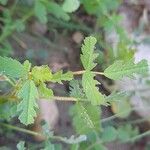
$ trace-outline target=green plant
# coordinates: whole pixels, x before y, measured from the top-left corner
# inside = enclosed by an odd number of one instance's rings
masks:
[[[131,126],[125,128],[123,127],[116,130],[114,127],[103,128],[101,124],[103,123],[103,119],[100,119],[101,113],[101,107],[98,107],[103,105],[106,107],[112,104],[112,102],[121,94],[117,93],[113,93],[108,96],[105,95],[100,92],[98,86],[99,82],[95,78],[96,75],[106,76],[107,77],[114,80],[119,80],[126,76],[130,78],[134,78],[134,74],[148,74],[148,65],[146,60],[143,60],[137,64],[134,63],[134,59],[117,61],[107,68],[102,72],[93,71],[96,65],[95,61],[98,55],[95,51],[96,38],[91,36],[84,39],[84,43],[81,48],[81,53],[80,57],[84,70],[74,72],[70,71],[63,73],[63,71],[59,71],[53,74],[50,69],[47,65],[37,66],[32,67],[30,62],[27,60],[22,64],[18,61],[14,59],[6,57],[0,57],[0,70],[1,78],[2,82],[7,82],[11,85],[10,89],[0,96],[1,106],[1,121],[0,125],[30,134],[35,135],[42,135],[38,133],[17,127],[14,127],[1,122],[4,120],[9,120],[13,118],[11,117],[17,116],[23,125],[28,125],[34,123],[34,119],[38,108],[37,101],[39,97],[45,97],[51,100],[51,99],[63,101],[71,101],[75,102],[75,105],[70,112],[73,117],[73,123],[78,134],[80,134],[79,138],[72,137],[68,139],[61,137],[54,136],[52,132],[47,131],[42,134],[47,137],[45,143],[45,149],[49,149],[49,147],[55,147],[50,143],[49,139],[55,140],[59,140],[66,143],[71,144],[76,144],[71,148],[84,149],[85,147],[89,147],[86,149],[97,149],[101,146],[101,149],[107,149],[102,145],[106,142],[115,140],[118,136],[118,138],[125,142],[131,139],[136,140],[136,136],[138,133],[137,129],[133,130]],[[51,82],[63,84],[63,81],[71,81],[70,88],[70,97],[62,97],[54,95],[52,89],[47,88],[46,85],[47,82]],[[78,75],[82,75],[82,79],[81,82],[73,79]],[[17,147],[19,149],[24,147],[24,143],[20,142]],[[91,142],[96,144],[93,146],[88,146]],[[128,130],[129,132],[122,133],[124,130]],[[84,141],[81,145],[77,144]],[[10,110],[6,112],[6,108]],[[107,132],[111,133],[109,136]],[[88,142],[86,143],[86,138]]]

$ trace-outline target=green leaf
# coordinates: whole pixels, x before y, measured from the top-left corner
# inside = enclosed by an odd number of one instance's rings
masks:
[[[98,130],[96,131],[100,130],[100,117],[101,111],[100,113],[100,108],[99,108],[96,106],[91,105],[87,104],[86,105],[79,103],[72,107],[72,108],[70,112],[71,116],[73,116],[73,125],[74,125],[77,132],[77,133],[81,134],[85,134],[91,132],[91,130]]]
[[[102,104],[105,105],[106,103],[104,98],[104,94],[103,96],[99,91],[97,86],[96,88],[96,84],[99,84],[98,81],[94,80],[94,74],[92,72],[88,71],[87,71],[83,74],[82,79],[82,83],[83,89],[86,95],[86,96],[90,102],[94,105],[98,105]]]
[[[45,145],[44,149],[41,150],[55,150],[55,148],[54,144],[52,144],[48,139],[46,142],[45,140]]]
[[[50,70],[48,66],[47,65],[43,65],[41,66],[37,66],[33,67],[32,72],[31,71],[34,80],[37,82],[43,82],[50,81],[52,79],[52,75]]]
[[[40,21],[42,23],[47,23],[47,13],[45,5],[41,2],[39,1],[41,0],[36,0],[35,3],[34,11],[35,15]]]
[[[24,69],[28,72],[30,72],[31,67],[31,63],[27,60],[23,63]]]
[[[114,127],[110,126],[104,128],[101,136],[103,137],[101,137],[103,142],[108,142],[116,140],[117,136],[117,131]]]
[[[26,149],[25,146],[25,142],[24,141],[20,141],[17,145],[17,149],[20,150],[25,150]]]
[[[81,48],[82,52],[81,57],[80,55],[81,61],[83,65],[86,70],[91,70],[96,66],[96,62],[95,64],[94,61],[98,56],[98,55],[99,54],[95,53],[94,52],[95,45],[97,41],[95,37],[90,36],[90,37],[85,38],[84,43]]]
[[[51,1],[47,2],[49,1],[45,2],[46,3],[47,11],[52,14],[59,19],[64,19],[62,20],[68,21],[70,18],[68,14],[63,10],[61,6],[60,7],[57,3],[53,2],[49,2]]]
[[[5,57],[1,57],[0,55],[0,74],[1,74],[14,78],[20,78],[26,75],[27,73],[27,72],[24,68],[22,64],[18,61],[11,58]]]
[[[126,76],[132,78],[133,78],[133,74],[137,73],[138,74],[144,74],[148,73],[148,65],[146,60],[143,60],[136,64],[135,64],[133,59],[132,59],[128,61],[122,61],[122,60],[114,62],[114,64],[113,64],[107,68],[105,69],[104,74],[107,77],[114,80],[119,80]]]
[[[100,0],[91,0],[93,1],[89,0],[81,0],[81,1],[83,4],[86,11],[90,14],[95,14],[98,10],[100,6],[101,3]]]
[[[52,75],[52,77],[51,81],[53,82],[57,82],[61,84],[63,80],[64,81],[69,81],[73,79],[73,73],[70,71],[67,72],[63,74],[62,70],[59,71]]]
[[[80,4],[79,0],[65,0],[62,6],[63,10],[66,12],[70,13],[75,11],[79,8]]]
[[[122,142],[126,142],[127,141],[131,138],[138,135],[139,133],[139,129],[137,127],[133,127],[129,124],[126,125],[122,126],[121,125],[118,129],[118,139],[122,141]]]
[[[85,93],[84,95],[83,90],[81,87],[81,85],[78,80],[72,80],[70,83],[70,89],[69,87],[70,91],[70,96],[72,97],[76,97],[74,98],[80,99],[85,97]]]
[[[17,111],[20,112],[21,112],[19,116],[19,118],[20,122],[26,125],[28,125],[34,123],[34,117],[36,117],[36,112],[35,108],[38,108],[38,106],[36,102],[36,98],[38,98],[38,92],[36,87],[33,81],[31,80],[27,80],[23,85],[19,91],[18,94],[18,96],[21,100],[17,107]]]
[[[45,98],[49,98],[54,96],[54,95],[52,90],[47,88],[45,83],[41,83],[38,89],[39,89],[39,92],[40,96],[41,96]]]

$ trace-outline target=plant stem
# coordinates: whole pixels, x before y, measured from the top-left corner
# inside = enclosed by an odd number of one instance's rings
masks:
[[[52,97],[55,99],[53,100],[64,101],[78,101],[76,98],[72,97],[65,97],[57,96]]]
[[[18,131],[24,133],[34,136],[41,136],[46,138],[46,136],[41,133],[36,132],[26,129],[11,125],[5,123],[1,123],[0,121],[0,125],[7,128]],[[68,144],[72,144],[66,141],[68,140],[65,140],[65,138],[60,136],[49,136],[51,137],[47,137],[53,140],[55,140],[63,142]]]
[[[80,70],[82,71],[77,71],[73,72],[73,75],[80,75],[86,72],[85,70]],[[92,73],[99,75],[105,75],[103,74],[105,73],[101,72],[92,71]]]

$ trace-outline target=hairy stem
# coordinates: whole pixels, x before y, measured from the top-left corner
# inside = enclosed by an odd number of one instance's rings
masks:
[[[77,71],[73,72],[73,75],[80,75],[86,72],[85,70],[80,70],[82,71]],[[99,75],[105,75],[103,74],[105,73],[101,72],[92,71],[92,73]]]
[[[53,98],[54,100],[63,101],[77,101],[77,99],[73,97],[66,97],[58,96],[54,96]]]

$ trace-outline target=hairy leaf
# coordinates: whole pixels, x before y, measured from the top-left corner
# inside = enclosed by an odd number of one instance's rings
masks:
[[[65,0],[62,6],[63,10],[66,12],[70,13],[75,11],[79,8],[80,4],[79,0]]]
[[[79,134],[83,134],[91,132],[91,130],[99,130],[100,128],[100,114],[101,114],[100,110],[97,106],[89,105],[91,104],[84,105],[79,103],[77,104],[72,108],[70,112],[73,117],[73,125],[74,125],[76,130]]]
[[[26,125],[31,124],[34,122],[34,117],[36,117],[36,110],[34,109],[38,108],[38,106],[36,102],[36,98],[38,97],[38,92],[36,87],[33,81],[31,80],[27,80],[23,85],[21,89],[19,90],[18,95],[18,96],[21,100],[17,107],[17,111],[20,112],[21,112],[19,116],[19,118],[20,122]]]
[[[26,75],[27,73],[27,72],[23,65],[18,61],[11,58],[5,57],[1,57],[0,55],[0,74],[1,74],[14,78],[20,78]]]
[[[78,80],[72,80],[70,83],[70,89],[69,87],[70,91],[70,96],[73,97],[77,98],[78,99],[86,97],[84,96],[85,94],[84,95],[83,90],[80,86],[81,86]]]
[[[84,43],[82,46],[81,51],[82,49],[82,53],[80,57],[83,65],[86,70],[91,70],[96,66],[96,62],[95,64],[94,61],[98,56],[98,55],[99,54],[95,53],[94,52],[95,45],[97,41],[95,37],[90,36],[90,37],[85,38]]]
[[[92,72],[88,71],[87,71],[83,74],[82,79],[82,83],[83,89],[86,95],[86,96],[90,102],[94,105],[98,105],[102,104],[105,105],[106,103],[104,98],[104,94],[103,96],[99,91],[97,86],[96,88],[96,84],[99,84],[98,81],[94,80],[94,74]]]
[[[61,84],[63,80],[64,81],[69,81],[73,79],[73,75],[71,71],[69,71],[63,74],[62,70],[59,71],[52,75],[52,77],[51,81],[53,82],[57,82]]]
[[[48,66],[46,65],[42,65],[44,66],[37,66],[33,67],[32,72],[31,72],[35,81],[37,82],[42,81],[40,82],[50,81],[52,79],[52,75],[50,70]]]
[[[41,83],[38,89],[39,89],[39,92],[40,96],[44,97],[45,98],[49,98],[53,96],[54,96],[53,93],[53,91],[51,89],[47,88],[45,83]]]
[[[113,64],[107,68],[105,69],[104,74],[107,77],[114,80],[119,80],[126,76],[131,78],[134,76],[132,75],[136,73],[140,74],[144,74],[148,73],[148,65],[146,60],[143,60],[136,64],[135,64],[133,59],[132,59],[128,61],[122,61],[122,60],[114,62],[114,64]]]

